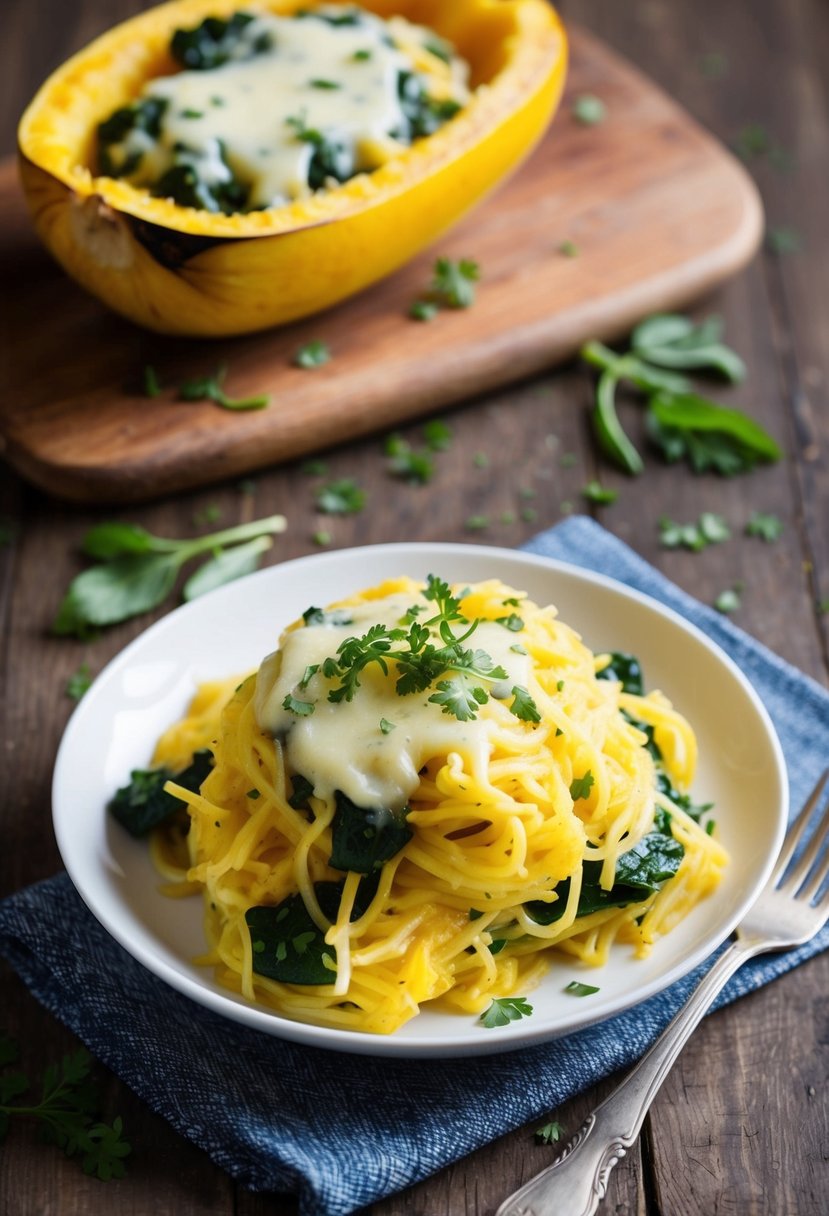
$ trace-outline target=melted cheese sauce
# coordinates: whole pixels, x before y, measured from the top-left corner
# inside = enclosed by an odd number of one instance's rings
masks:
[[[419,619],[425,620],[434,613],[434,604],[407,592],[360,604],[348,609],[349,624],[324,623],[295,629],[284,636],[279,650],[264,660],[257,677],[255,709],[258,724],[265,733],[283,738],[289,767],[312,783],[316,796],[330,798],[338,789],[359,806],[403,807],[418,786],[420,769],[433,757],[462,752],[473,772],[485,774],[490,755],[488,706],[481,707],[475,720],[464,722],[442,712],[440,705],[428,702],[434,686],[421,693],[399,696],[394,688],[398,673],[392,661],[386,676],[375,662],[361,672],[361,685],[351,701],[329,702],[327,692],[338,684],[317,673],[301,688],[307,668],[336,655],[338,646],[348,637],[361,636],[374,624],[396,627],[415,601],[424,607]],[[530,656],[512,651],[518,637],[496,622],[481,622],[465,645],[485,652],[508,673],[508,679],[495,684],[480,680],[493,697],[510,698],[513,685],[528,686],[532,669]],[[313,713],[300,717],[282,706],[286,695],[315,704]],[[381,720],[394,725],[386,734],[381,728]]]
[[[173,163],[190,162],[207,185],[219,185],[235,178],[249,187],[248,210],[281,205],[310,193],[309,168],[316,149],[315,142],[300,138],[299,130],[321,133],[334,146],[346,177],[376,168],[402,149],[392,133],[408,129],[398,94],[398,74],[415,70],[412,57],[390,43],[389,31],[401,36],[402,25],[415,49],[427,47],[429,31],[398,20],[388,24],[370,14],[363,14],[360,25],[334,25],[310,15],[301,19],[259,15],[246,27],[230,61],[215,69],[183,72],[149,81],[141,96],[166,101],[159,139],[133,129],[120,145],[121,164],[134,156],[140,163],[130,178],[137,185],[153,185]],[[444,75],[443,94],[460,102],[468,101],[464,64],[456,58],[449,64],[428,56]],[[264,40],[269,49],[254,53]]]

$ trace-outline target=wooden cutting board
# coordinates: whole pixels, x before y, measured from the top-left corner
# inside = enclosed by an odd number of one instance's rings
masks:
[[[57,496],[79,501],[135,501],[234,476],[402,422],[533,373],[574,353],[586,339],[618,337],[645,313],[683,306],[742,267],[761,240],[762,212],[755,188],[742,167],[661,90],[591,35],[573,29],[571,74],[561,111],[544,141],[517,175],[433,249],[364,294],[310,320],[264,334],[215,342],[160,338],[117,318],[72,283],[43,252],[31,231],[11,163],[0,167],[0,264],[7,284],[9,365],[0,399],[0,427],[7,460],[24,476]],[[428,325],[407,319],[408,306],[428,284],[435,255],[475,258],[483,273],[475,305],[467,311],[443,312]],[[225,364],[227,391],[236,396],[270,393],[272,404],[261,412],[231,413],[209,403],[179,403],[173,386]],[[312,338],[324,339],[334,353],[330,364],[310,372],[291,366],[295,349]],[[574,96],[599,95],[608,110],[603,124],[580,126],[570,111]],[[142,368],[150,363],[168,389],[152,400],[141,395]],[[563,242],[574,243],[578,257],[561,252]]]

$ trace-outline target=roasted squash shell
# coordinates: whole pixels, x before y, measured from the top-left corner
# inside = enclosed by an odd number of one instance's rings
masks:
[[[95,175],[95,127],[117,107],[134,99],[149,78],[176,70],[167,48],[174,29],[244,8],[244,0],[174,0],[115,27],[65,63],[44,84],[24,114],[19,129],[21,178],[38,235],[67,272],[114,310],[148,328],[172,335],[221,336],[251,332],[294,320],[329,307],[394,270],[435,239],[506,175],[538,141],[559,102],[566,68],[567,46],[561,23],[545,0],[362,0],[362,6],[384,18],[399,14],[446,37],[471,65],[472,101],[449,123],[376,170],[287,206],[229,216],[179,206],[120,180]],[[303,6],[303,0],[259,0],[256,7],[285,15]]]

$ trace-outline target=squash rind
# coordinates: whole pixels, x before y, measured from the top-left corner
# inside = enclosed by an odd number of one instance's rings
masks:
[[[566,38],[556,14],[543,0],[456,0],[452,6],[432,0],[364,0],[364,7],[386,14],[410,14],[451,37],[459,31],[470,41],[493,20],[507,26],[501,42],[502,67],[454,120],[378,170],[286,207],[236,216],[218,216],[158,200],[122,181],[93,177],[78,154],[82,142],[90,140],[71,104],[125,47],[146,67],[147,56],[164,54],[173,27],[243,7],[239,0],[175,0],[116,27],[69,61],[46,82],[22,118],[19,134],[21,178],[38,235],[67,272],[110,307],[141,325],[164,333],[214,337],[251,332],[292,321],[329,307],[394,270],[435,239],[508,174],[539,140],[559,102],[566,68]],[[301,0],[267,0],[267,8],[284,12],[301,6]],[[103,115],[123,100],[111,90],[98,104]],[[130,59],[130,89],[134,95],[137,69]]]

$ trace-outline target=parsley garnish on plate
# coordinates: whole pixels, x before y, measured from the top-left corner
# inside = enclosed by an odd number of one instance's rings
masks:
[[[595,994],[600,991],[599,987],[587,984],[577,981],[572,981],[565,987],[564,991],[579,997],[583,997]]]
[[[524,996],[494,998],[489,1006],[479,1017],[479,1022],[486,1028],[494,1028],[504,1026],[513,1021],[517,1021],[529,1016],[533,1013],[533,1008]]]
[[[465,644],[481,622],[467,619],[460,610],[461,596],[454,595],[448,583],[429,574],[423,596],[434,608],[434,614],[420,621],[421,612],[408,613],[400,625],[390,628],[380,623],[371,626],[363,635],[346,638],[335,653],[321,664],[322,675],[333,683],[327,694],[329,702],[351,701],[359,691],[363,670],[374,663],[386,674],[392,662],[398,670],[394,690],[400,696],[422,693],[435,686],[428,699],[445,713],[462,721],[475,720],[480,706],[486,704],[490,695],[486,686],[508,679],[508,673],[483,650],[468,648]],[[521,720],[532,722],[540,720],[536,704],[526,689],[516,686],[512,690],[511,712]]]

